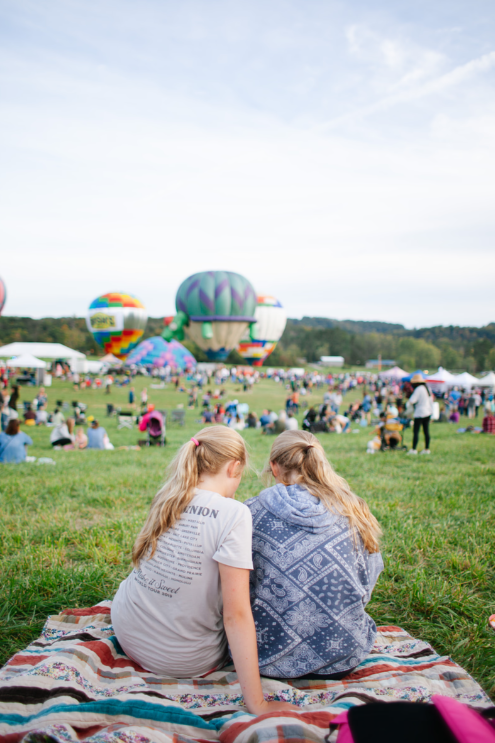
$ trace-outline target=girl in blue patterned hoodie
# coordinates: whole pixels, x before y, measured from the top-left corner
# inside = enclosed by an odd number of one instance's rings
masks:
[[[377,627],[365,609],[383,565],[379,547],[380,526],[364,501],[352,492],[347,482],[332,469],[317,438],[306,431],[286,431],[275,440],[265,473],[277,483],[246,503],[253,517],[253,570],[251,574],[251,602],[256,626],[260,674],[275,678],[343,678],[367,656],[374,642]]]

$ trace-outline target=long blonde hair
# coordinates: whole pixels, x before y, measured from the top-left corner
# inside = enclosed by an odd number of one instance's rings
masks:
[[[318,498],[331,511],[336,511],[347,518],[354,533],[359,532],[365,548],[371,553],[379,552],[380,526],[364,500],[353,493],[346,480],[335,472],[326,458],[322,445],[314,435],[305,431],[285,431],[276,438],[273,444],[268,462],[263,472],[265,482],[269,483],[272,473],[269,463],[276,463],[280,469],[280,478],[285,485],[296,483],[305,487],[310,493]]]
[[[182,513],[194,496],[194,491],[202,474],[217,474],[228,461],[239,461],[242,468],[247,464],[247,452],[244,440],[235,430],[219,425],[203,429],[181,447],[169,466],[167,479],[153,499],[146,521],[135,541],[132,553],[133,564],[137,567],[143,557],[151,558],[155,553],[159,537],[169,528],[173,528]]]

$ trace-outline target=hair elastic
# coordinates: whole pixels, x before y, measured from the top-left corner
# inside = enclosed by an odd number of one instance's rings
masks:
[[[200,442],[195,438],[193,436],[190,440],[194,443],[197,448],[200,444]]]

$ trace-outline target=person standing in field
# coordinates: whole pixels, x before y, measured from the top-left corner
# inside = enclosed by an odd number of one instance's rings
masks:
[[[140,396],[141,404],[142,411],[146,411],[148,400],[147,388],[145,386],[142,391]]]
[[[407,454],[416,455],[419,438],[420,429],[423,428],[425,443],[425,449],[421,450],[421,454],[430,454],[430,438],[429,425],[431,416],[433,412],[433,403],[430,391],[421,375],[416,373],[411,380],[414,391],[408,402],[408,406],[414,406],[413,440],[412,450],[411,448]]]

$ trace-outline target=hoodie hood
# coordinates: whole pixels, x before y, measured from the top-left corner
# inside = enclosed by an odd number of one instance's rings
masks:
[[[341,516],[335,513],[330,512],[318,498],[314,496],[305,488],[298,484],[286,486],[282,484],[278,484],[261,492],[258,498],[266,509],[274,515],[292,525],[311,533],[318,534],[328,530]]]

